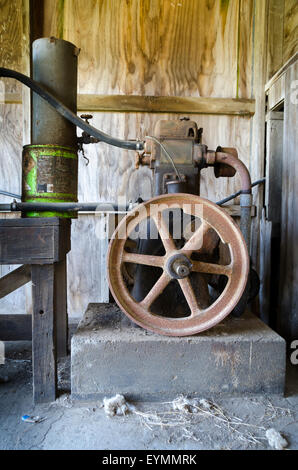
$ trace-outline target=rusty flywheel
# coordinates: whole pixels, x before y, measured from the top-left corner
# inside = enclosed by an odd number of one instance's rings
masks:
[[[158,196],[140,205],[126,216],[117,227],[110,242],[108,257],[108,269],[109,285],[115,300],[124,313],[133,321],[144,328],[167,336],[181,336],[192,335],[211,328],[227,316],[239,301],[246,285],[249,271],[249,258],[245,242],[239,228],[230,216],[212,202],[198,196],[180,193]],[[124,266],[132,266],[153,269],[156,277],[154,281],[143,294],[142,299],[135,295],[126,280]],[[150,252],[134,252],[126,248],[131,244],[127,243],[132,235],[140,234],[142,225],[147,227],[144,233],[148,236],[148,223],[155,227],[162,250]],[[179,308],[174,316],[159,309],[158,300],[163,297],[164,304],[168,304],[178,290],[182,295],[175,302]],[[211,295],[212,288],[216,283],[222,285],[216,295]],[[185,227],[177,238],[175,232],[175,227]],[[177,224],[174,219],[181,216],[181,220]],[[223,251],[226,256],[220,256]]]

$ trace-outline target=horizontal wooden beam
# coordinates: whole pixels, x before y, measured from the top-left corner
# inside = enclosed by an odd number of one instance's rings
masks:
[[[255,100],[249,99],[219,98],[186,97],[170,96],[152,96],[130,95],[104,95],[78,94],[78,111],[115,112],[137,112],[150,113],[209,114],[232,115],[253,115],[255,108]]]
[[[152,96],[130,95],[110,95],[78,94],[78,112],[88,111],[99,112],[131,112],[154,113],[202,114],[231,115],[250,116],[254,114],[255,108],[255,100],[251,99],[217,98],[188,97],[168,96]],[[22,95],[15,93],[9,93],[5,95],[5,104],[22,104]]]
[[[5,93],[3,97],[2,98],[2,102],[4,102],[4,104],[22,104],[22,94],[18,93]],[[0,103],[1,105],[1,101],[0,99]]]
[[[32,338],[32,316],[28,314],[0,314],[0,340],[3,341],[26,341],[26,340],[30,341]]]
[[[18,268],[10,272],[6,275],[0,278],[0,299],[4,297],[27,283],[31,280],[31,265],[23,265]]]
[[[220,207],[225,210],[225,212],[231,216],[232,217],[240,217],[241,215],[241,206],[237,204],[233,205],[231,205],[225,206],[226,205],[220,206]],[[255,217],[256,215],[256,206],[254,205],[252,206],[251,207],[251,217]]]

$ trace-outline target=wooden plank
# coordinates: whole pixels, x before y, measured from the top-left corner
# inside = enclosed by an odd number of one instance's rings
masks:
[[[54,298],[54,264],[48,265],[36,265],[32,266],[32,293],[33,297],[32,336],[32,355],[33,377],[33,395],[34,403],[52,402],[56,399],[57,393],[57,360],[56,337],[55,311]]]
[[[297,61],[298,57],[298,52],[296,52],[288,61],[283,64],[283,65],[275,74],[265,85],[265,91],[268,91],[277,80],[287,71],[289,67]]]
[[[0,82],[5,83],[5,89],[4,100],[0,99],[0,188],[20,195],[21,187],[21,167],[23,136],[23,124],[29,114],[23,114],[22,105],[22,93],[26,93],[25,88],[17,80],[6,79]],[[0,4],[1,26],[0,66],[10,68],[26,74],[28,74],[27,64],[31,61],[27,53],[29,44],[28,27],[29,29],[29,13],[28,9],[24,10],[23,7],[28,0],[2,0]],[[11,311],[16,312],[24,312],[25,305],[28,313],[30,310],[30,296],[26,294],[30,285],[30,283],[5,297],[1,302],[1,312]],[[0,277],[6,274],[14,267],[1,265],[0,268]],[[8,198],[1,195],[0,198],[1,202],[7,202]]]
[[[109,289],[107,281],[106,262],[108,243],[108,239],[106,233],[106,217],[102,214],[98,215],[84,215],[73,221],[72,226],[72,251],[67,255],[68,273],[68,309],[70,314],[74,316],[81,316],[86,309],[89,302],[96,303],[109,301]]]
[[[0,5],[1,15],[1,37],[0,60],[0,67],[11,68],[22,73],[23,69],[22,42],[23,27],[22,10],[22,0],[2,0]],[[5,85],[5,93],[21,93],[21,84],[15,80],[7,79],[2,79]]]
[[[67,356],[68,352],[68,326],[67,303],[67,280],[66,261],[65,257],[61,262],[55,263],[54,267],[55,271],[54,288],[54,297],[55,319],[56,334],[57,358]]]
[[[82,94],[78,96],[78,111],[94,111],[105,112],[109,111],[124,112],[165,113],[181,113],[204,114],[244,115],[254,115],[255,100],[247,99],[219,98],[185,97],[173,96],[158,96],[114,95],[100,95]]]
[[[250,116],[254,114],[255,108],[255,100],[242,98],[212,98],[190,97],[168,96],[105,95],[78,94],[78,112],[88,111],[107,112],[113,111],[118,112],[135,112],[158,113],[181,113],[231,115]],[[5,104],[22,104],[22,95],[15,93],[5,94]]]
[[[267,51],[267,65],[266,80],[268,80],[279,70],[283,63],[283,45],[284,23],[284,6],[285,0],[270,0],[268,7],[268,28]]]
[[[4,297],[15,290],[29,282],[31,279],[31,265],[23,265],[15,270],[0,278],[0,298]]]
[[[281,104],[284,99],[285,95],[285,73],[284,73],[275,81],[269,89],[267,93],[268,97],[268,102],[267,106],[268,110],[271,110],[275,108]]]
[[[51,263],[63,260],[65,255],[70,249],[70,220],[55,218],[22,218],[18,219],[0,220],[0,263],[5,264],[40,264]]]
[[[225,210],[225,212],[232,217],[240,217],[241,215],[241,209],[240,205],[230,205],[226,206],[220,206],[221,208]],[[251,217],[255,217],[256,215],[256,206],[253,205],[251,208]]]
[[[0,316],[0,341],[31,341],[32,337],[32,319],[31,315],[25,314],[5,314]]]
[[[253,44],[253,23],[254,19],[253,15],[254,5],[254,0],[240,0],[239,7],[238,43],[237,76],[237,91],[236,96],[242,98],[251,98],[252,76],[251,72],[252,68]]]
[[[44,227],[0,227],[0,263],[4,264],[43,263],[57,261],[57,248],[54,244],[54,234],[53,227]]]
[[[269,324],[270,318],[270,297],[271,291],[270,287],[271,275],[271,245],[272,225],[271,221],[266,220],[265,214],[265,210],[262,210],[262,216],[260,226],[260,243],[261,247],[260,258],[260,266],[259,270],[260,284],[259,298],[260,308],[260,318],[267,324]]]
[[[281,218],[282,181],[281,174],[282,176],[283,148],[283,127],[284,125],[282,112],[269,112],[266,116],[266,170],[265,174],[266,178],[265,195],[266,219],[274,224],[280,224]]]
[[[284,21],[284,30],[283,53],[283,63],[289,60],[298,50],[298,4],[297,0],[285,0]]]
[[[30,0],[22,0],[22,23],[23,27],[22,44],[23,73],[28,76],[31,76],[31,48],[30,25]],[[31,91],[28,87],[24,86],[22,88],[23,114],[23,145],[27,145],[31,144]]]
[[[59,35],[63,27],[63,37],[81,48],[79,67],[79,92],[96,94],[126,94],[148,95],[203,96],[224,97],[235,96],[237,77],[237,56],[239,0],[231,2],[200,0],[175,1],[169,0],[160,1],[142,0],[105,0],[99,1],[68,0],[58,12],[60,3],[47,0],[44,5],[49,4],[45,30],[48,35]]]
[[[281,241],[280,245],[281,249],[280,260],[281,258],[278,316],[277,322],[278,330],[289,341],[298,338],[298,294],[297,290],[298,280],[298,251],[297,247],[298,229],[297,215],[298,188],[297,181],[298,177],[297,162],[298,134],[297,136],[298,116],[297,105],[292,97],[293,92],[292,83],[298,78],[298,61],[289,67],[286,73],[285,84],[284,121],[283,160],[282,178]]]
[[[3,100],[2,104],[22,104],[22,94],[20,93],[5,93],[4,96],[4,102]]]
[[[255,2],[255,11],[254,54],[254,62],[253,66],[254,74],[253,81],[254,85],[253,92],[256,103],[255,113],[252,119],[251,146],[251,154],[250,167],[252,181],[256,180],[264,175],[264,165],[265,159],[264,155],[265,139],[265,96],[264,89],[266,78],[266,69],[267,26],[268,14],[268,1],[264,0],[260,2]],[[258,272],[259,262],[260,244],[259,234],[260,220],[263,203],[263,189],[261,185],[259,188],[255,189],[254,196],[254,202],[257,207],[257,215],[252,222],[252,232],[250,252],[254,266]]]

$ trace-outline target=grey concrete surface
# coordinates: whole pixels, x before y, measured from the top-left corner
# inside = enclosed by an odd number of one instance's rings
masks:
[[[31,343],[6,343],[6,363],[0,367],[0,449],[89,449],[93,450],[132,449],[154,450],[163,449],[173,450],[228,449],[269,449],[265,435],[266,429],[273,427],[283,434],[289,443],[288,449],[298,449],[298,368],[289,368],[287,376],[286,397],[272,395],[226,398],[214,398],[210,395],[203,397],[218,405],[224,415],[238,425],[232,425],[207,414],[187,415],[180,413],[172,414],[172,405],[168,403],[136,403],[135,412],[125,416],[107,417],[102,407],[101,400],[90,403],[72,403],[69,395],[64,395],[53,404],[32,406],[31,347]],[[62,393],[70,392],[70,359],[59,364],[59,385]],[[45,419],[38,424],[24,423],[20,418],[25,414],[39,416]],[[149,428],[143,416],[151,418]],[[169,424],[161,426],[167,419]]]
[[[173,400],[178,394],[203,395],[238,396],[244,394],[283,393],[285,376],[285,341],[255,316],[248,312],[240,318],[229,317],[217,326],[201,334],[189,337],[165,337],[132,325],[114,304],[90,304],[72,339],[71,389],[73,398],[86,400],[99,399],[108,394],[122,393],[131,400]]]

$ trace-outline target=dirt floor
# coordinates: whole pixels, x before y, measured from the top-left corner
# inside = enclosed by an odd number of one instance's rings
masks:
[[[280,432],[288,442],[288,449],[298,449],[298,373],[297,366],[288,370],[286,397],[271,396],[228,398],[222,399],[202,396],[209,402],[198,402],[195,407],[185,406],[175,410],[172,403],[137,403],[126,416],[107,417],[102,402],[83,404],[72,403],[69,393],[69,360],[59,365],[59,379],[61,396],[54,404],[32,407],[31,352],[31,343],[6,343],[6,364],[0,367],[0,449],[138,449],[142,450],[169,449],[189,450],[212,449],[270,449],[265,431],[272,427]],[[22,421],[22,415],[38,416],[43,420],[35,424]]]

